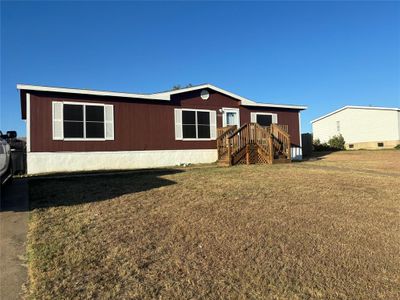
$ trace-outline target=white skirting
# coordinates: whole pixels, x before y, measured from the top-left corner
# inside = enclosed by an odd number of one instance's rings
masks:
[[[27,153],[27,174],[33,174],[59,172],[74,172],[78,171],[130,169],[151,168],[174,166],[190,163],[192,164],[205,163],[211,163],[216,161],[218,157],[216,149],[197,149],[193,150],[160,150],[138,151],[121,151],[99,152],[31,152]]]
[[[291,159],[294,160],[302,160],[302,148],[300,147],[291,147]]]

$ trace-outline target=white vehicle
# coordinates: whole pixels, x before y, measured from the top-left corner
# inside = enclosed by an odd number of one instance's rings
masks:
[[[10,159],[11,155],[11,151],[10,146],[7,142],[4,135],[3,135],[1,131],[0,132],[0,184],[2,184],[12,177],[11,165],[11,161]]]

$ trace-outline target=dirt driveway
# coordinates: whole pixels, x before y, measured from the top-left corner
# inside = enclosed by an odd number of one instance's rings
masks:
[[[28,185],[26,180],[14,180],[13,184],[8,184],[1,193],[0,226],[0,299],[21,299],[22,285],[27,281],[27,271],[24,260],[26,245],[26,241],[28,217]]]

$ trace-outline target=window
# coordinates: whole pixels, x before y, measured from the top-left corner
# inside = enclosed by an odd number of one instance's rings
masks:
[[[384,147],[384,143],[383,142],[379,142],[378,144],[377,142],[378,147]]]
[[[351,149],[354,148],[354,144],[349,144],[349,148]]]
[[[89,138],[104,138],[104,107],[102,106],[93,106],[89,105],[91,106],[85,106],[86,112],[86,117],[85,121],[86,125],[86,137]]]
[[[197,137],[196,132],[196,112],[194,111],[183,111],[182,114],[182,124],[183,138],[195,138]]]
[[[64,105],[63,109],[64,121],[64,137],[69,138],[84,138],[84,117],[83,110],[84,106],[80,105]]]
[[[336,121],[336,128],[337,132],[340,132],[340,121]]]
[[[216,133],[216,111],[201,110],[175,109],[175,137],[177,140],[184,139],[202,139],[206,140],[215,139]]]
[[[91,105],[71,104],[63,104],[64,128],[64,138],[97,138],[104,139],[104,106]]]
[[[53,139],[58,140],[110,140],[114,139],[113,114],[113,106],[111,105],[86,103],[58,102],[53,102]]]
[[[277,114],[270,113],[252,112],[251,115],[251,122],[253,123],[257,123],[262,126],[269,126],[272,124],[277,124],[278,122],[278,118]]]
[[[227,126],[237,125],[237,112],[226,112],[226,122]]]
[[[182,120],[183,138],[190,138],[194,139],[201,138],[210,138],[210,113],[202,111],[188,111],[184,110],[182,113]]]
[[[270,126],[272,123],[272,115],[265,115],[257,114],[257,118],[256,120],[259,125],[264,126]]]

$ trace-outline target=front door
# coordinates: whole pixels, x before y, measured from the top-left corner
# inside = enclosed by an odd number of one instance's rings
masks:
[[[231,109],[225,108],[227,109],[223,109],[223,127],[237,125],[235,126],[240,127],[239,109]]]

